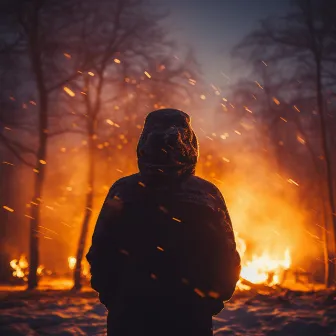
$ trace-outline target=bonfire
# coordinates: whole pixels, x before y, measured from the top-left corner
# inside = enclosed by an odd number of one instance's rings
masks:
[[[254,254],[251,259],[246,258],[246,242],[236,233],[237,248],[242,258],[242,263],[241,278],[237,284],[237,289],[242,290],[250,290],[252,285],[258,285],[262,284],[271,287],[282,283],[285,272],[290,269],[291,263],[291,259],[289,249],[285,249],[284,254],[282,258],[276,258],[265,252],[260,255]],[[14,259],[9,262],[12,270],[12,276],[25,282],[28,280],[29,268],[29,264],[26,255],[21,255],[19,259]],[[84,279],[88,279],[90,276],[89,266],[86,262],[82,262],[82,275]],[[74,270],[77,262],[76,258],[73,256],[68,256],[68,268],[71,272]],[[40,265],[37,270],[37,273],[40,277],[53,274],[42,265]]]
[[[291,266],[291,259],[290,252],[288,248],[284,250],[283,258],[272,257],[269,253],[265,252],[260,255],[253,254],[252,259],[245,258],[246,248],[246,242],[236,233],[237,248],[241,256],[242,262],[241,278],[237,284],[237,287],[241,290],[246,290],[250,289],[252,284],[263,284],[266,286],[271,286],[280,285],[284,279],[284,276]]]

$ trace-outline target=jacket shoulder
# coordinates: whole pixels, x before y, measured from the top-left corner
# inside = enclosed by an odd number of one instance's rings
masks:
[[[204,189],[210,193],[214,194],[215,195],[222,195],[220,191],[216,185],[209,181],[202,178],[198,176],[191,176],[190,181],[190,183],[196,184]]]
[[[138,182],[141,182],[140,174],[138,173],[123,177],[114,182],[112,186],[111,185],[111,189],[115,189],[132,186],[133,186],[140,183]]]
[[[111,187],[109,193],[109,198],[117,197],[123,201],[132,201],[137,200],[143,194],[145,185],[142,181],[142,179],[139,173],[121,178],[114,183]]]
[[[196,176],[191,176],[188,180],[187,182],[187,186],[193,189],[201,190],[209,196],[219,201],[224,201],[223,195],[217,186],[211,182],[200,177]]]

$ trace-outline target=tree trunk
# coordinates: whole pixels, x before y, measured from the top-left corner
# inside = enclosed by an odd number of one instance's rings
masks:
[[[315,154],[313,149],[309,141],[307,141],[305,147],[310,155],[313,164],[317,175],[317,186],[319,194],[320,205],[322,210],[321,213],[321,220],[323,224],[321,233],[323,244],[324,270],[324,282],[327,286],[329,279],[329,271],[330,255],[332,255],[330,248],[331,244],[329,242],[328,229],[329,225],[328,223],[330,219],[328,215],[328,212],[325,200],[329,198],[326,196],[327,191],[325,187],[325,177],[323,173],[323,166],[321,171],[321,163]],[[307,139],[308,137],[301,125],[298,115],[296,113],[295,123],[299,132]]]
[[[37,287],[38,283],[37,271],[39,264],[39,244],[38,229],[40,221],[40,205],[42,202],[42,191],[45,177],[46,167],[46,159],[48,135],[48,94],[45,83],[43,68],[42,53],[40,49],[40,20],[39,16],[40,12],[40,3],[36,0],[32,9],[31,20],[31,27],[28,38],[29,52],[30,61],[36,82],[38,97],[38,105],[39,109],[38,118],[38,141],[37,158],[35,168],[36,177],[35,175],[34,190],[31,204],[30,221],[30,241],[28,289],[33,289]]]
[[[39,92],[40,96],[39,103],[40,101],[39,112],[39,145],[37,153],[37,159],[35,171],[36,174],[35,178],[33,198],[32,197],[30,216],[30,243],[29,266],[28,289],[36,288],[38,284],[37,271],[39,264],[39,244],[38,229],[40,221],[40,206],[42,202],[42,191],[45,177],[46,167],[47,139],[48,140],[47,132],[48,122],[47,116],[48,104],[48,98],[42,83]]]
[[[320,127],[322,142],[322,151],[324,159],[326,175],[324,183],[328,198],[328,208],[326,223],[329,223],[329,218],[331,219],[329,227],[327,227],[326,238],[328,253],[328,263],[327,267],[328,271],[326,285],[328,288],[335,285],[335,268],[334,259],[335,255],[336,227],[336,214],[335,199],[333,183],[332,167],[329,146],[329,140],[328,133],[326,128],[327,120],[324,109],[323,98],[321,72],[321,64],[320,60],[316,60],[316,76],[317,102],[320,119]]]
[[[80,236],[77,249],[75,270],[74,271],[74,285],[73,289],[80,290],[82,286],[81,278],[82,272],[82,262],[86,243],[89,226],[90,221],[92,213],[94,189],[94,153],[95,149],[94,147],[93,132],[90,132],[88,142],[88,180],[88,188],[86,197],[85,212],[82,224]]]

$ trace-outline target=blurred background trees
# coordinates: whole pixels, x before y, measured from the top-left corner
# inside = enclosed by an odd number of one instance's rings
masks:
[[[258,28],[247,36],[234,50],[234,54],[252,65],[255,82],[245,78],[233,88],[233,96],[241,105],[246,103],[245,116],[250,112],[250,118],[261,125],[261,141],[266,150],[276,162],[278,173],[284,176],[296,176],[297,180],[304,181],[300,193],[304,206],[319,213],[319,223],[323,223],[322,232],[325,242],[326,282],[330,287],[335,281],[335,241],[336,237],[335,180],[335,116],[335,104],[332,93],[334,89],[333,76],[335,69],[335,49],[336,45],[335,34],[336,10],[334,1],[319,1],[299,0],[293,2],[292,12],[283,17],[270,18],[261,22]]]
[[[293,0],[292,10],[285,16],[265,19],[233,50],[232,57],[249,74],[231,85],[228,94],[224,96],[220,88],[206,83],[192,46],[181,46],[170,35],[164,21],[169,14],[145,0],[78,1],[11,0],[2,2],[0,14],[0,201],[0,245],[0,274],[6,279],[10,259],[24,252],[29,254],[29,289],[37,286],[39,265],[51,265],[60,272],[67,269],[66,258],[70,255],[76,256],[74,289],[81,288],[84,258],[88,243],[88,238],[107,192],[117,178],[137,171],[135,149],[145,116],[149,111],[165,107],[179,108],[192,114],[193,122],[202,146],[198,173],[223,188],[239,230],[251,235],[251,244],[258,245],[258,238],[245,228],[249,221],[259,226],[258,232],[274,224],[274,230],[286,225],[288,238],[294,229],[309,237],[297,241],[313,245],[308,264],[325,274],[325,282],[329,287],[335,282],[335,178],[336,40],[336,13],[334,1]],[[255,193],[253,178],[258,180],[258,195],[246,208],[245,191]],[[270,190],[272,194],[273,205],[266,201]],[[209,96],[214,96],[215,104],[210,105]],[[297,263],[306,268],[303,257]]]

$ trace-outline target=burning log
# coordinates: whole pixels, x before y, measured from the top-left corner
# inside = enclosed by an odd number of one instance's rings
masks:
[[[269,292],[281,288],[279,285],[273,286],[271,286],[265,283],[254,283],[248,280],[241,277],[238,284],[238,288],[242,290],[248,290],[261,291],[265,291]]]

